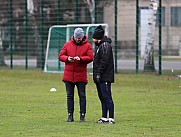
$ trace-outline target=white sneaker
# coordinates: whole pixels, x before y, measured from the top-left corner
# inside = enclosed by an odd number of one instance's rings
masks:
[[[103,124],[108,123],[109,123],[109,119],[107,118],[102,118],[98,120],[97,123],[105,123]]]
[[[108,120],[110,121],[107,123],[111,124],[114,124],[115,122],[113,118],[109,118]]]

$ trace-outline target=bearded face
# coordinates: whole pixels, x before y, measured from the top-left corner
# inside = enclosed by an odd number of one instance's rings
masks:
[[[83,38],[76,38],[75,36],[74,40],[77,45],[81,45]]]

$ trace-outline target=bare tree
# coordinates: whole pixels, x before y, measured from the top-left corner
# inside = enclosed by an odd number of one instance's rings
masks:
[[[95,8],[96,4],[95,6],[95,0],[83,0],[83,1],[87,6],[89,10],[91,17],[91,23],[95,23],[95,10],[96,6]],[[113,1],[107,0],[103,0],[105,1],[99,0],[97,0],[98,5],[99,4],[106,5],[106,6],[111,4],[112,2]]]
[[[5,25],[8,21],[7,17],[5,17],[5,14],[7,13],[4,13],[9,11],[5,8],[9,7],[6,5],[8,4],[7,1],[5,1],[1,0],[0,3],[2,7],[1,6],[0,13],[0,66],[5,66],[6,65],[5,62],[4,58],[3,43],[3,37],[4,39],[3,35],[4,27],[3,29],[4,23]]]
[[[95,23],[95,16],[94,11],[95,13],[95,0],[84,0],[84,4],[85,2],[88,6],[91,17],[91,18],[92,21],[90,22]]]
[[[145,48],[144,61],[144,71],[147,72],[153,72],[155,71],[154,58],[154,47],[155,35],[154,37],[155,29],[156,19],[157,7],[158,3],[157,0],[150,0],[150,4],[149,8],[150,12],[148,19],[148,31],[147,35]]]
[[[42,61],[43,61],[41,57],[42,53],[41,52],[41,44],[42,38],[38,29],[38,26],[37,21],[35,17],[34,11],[35,7],[34,2],[33,0],[29,0],[27,1],[28,17],[30,21],[31,19],[31,23],[30,25],[33,32],[33,36],[35,41],[35,43],[37,47],[37,67],[42,67],[42,63],[43,65]]]
[[[0,28],[0,66],[5,66],[6,65],[5,62],[4,58],[3,45],[2,34],[2,30]]]

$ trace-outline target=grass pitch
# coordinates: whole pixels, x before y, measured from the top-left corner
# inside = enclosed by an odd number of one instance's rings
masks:
[[[86,123],[79,123],[79,111],[78,96],[75,92],[75,117],[74,115],[75,122],[69,123],[66,122],[67,117],[66,104],[66,97],[64,84],[61,80],[61,74],[49,74],[34,70],[29,71],[21,70],[10,70],[0,69],[0,136],[3,137],[103,137],[177,137],[181,135],[181,87],[181,79],[171,76],[162,76],[150,75],[118,74],[114,77],[116,82],[112,85],[112,91],[115,107],[115,125],[101,124],[95,123],[101,116],[101,109],[99,99],[98,100],[96,89],[91,76],[89,76],[89,82],[87,86],[87,106]],[[56,88],[58,92],[49,92],[52,87]]]

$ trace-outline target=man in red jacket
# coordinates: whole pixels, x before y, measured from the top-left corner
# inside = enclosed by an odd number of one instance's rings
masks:
[[[75,85],[77,88],[79,97],[80,113],[80,122],[84,122],[85,121],[86,107],[86,85],[88,81],[87,78],[87,64],[93,61],[93,52],[92,45],[88,42],[88,38],[84,33],[83,29],[81,28],[76,28],[74,31],[74,35],[69,42],[66,42],[62,48],[59,55],[59,60],[66,63],[65,64],[63,77],[62,79],[65,84],[66,88],[67,97],[67,101],[68,117],[67,122],[73,122],[74,120],[73,114],[74,112],[74,91]]]

